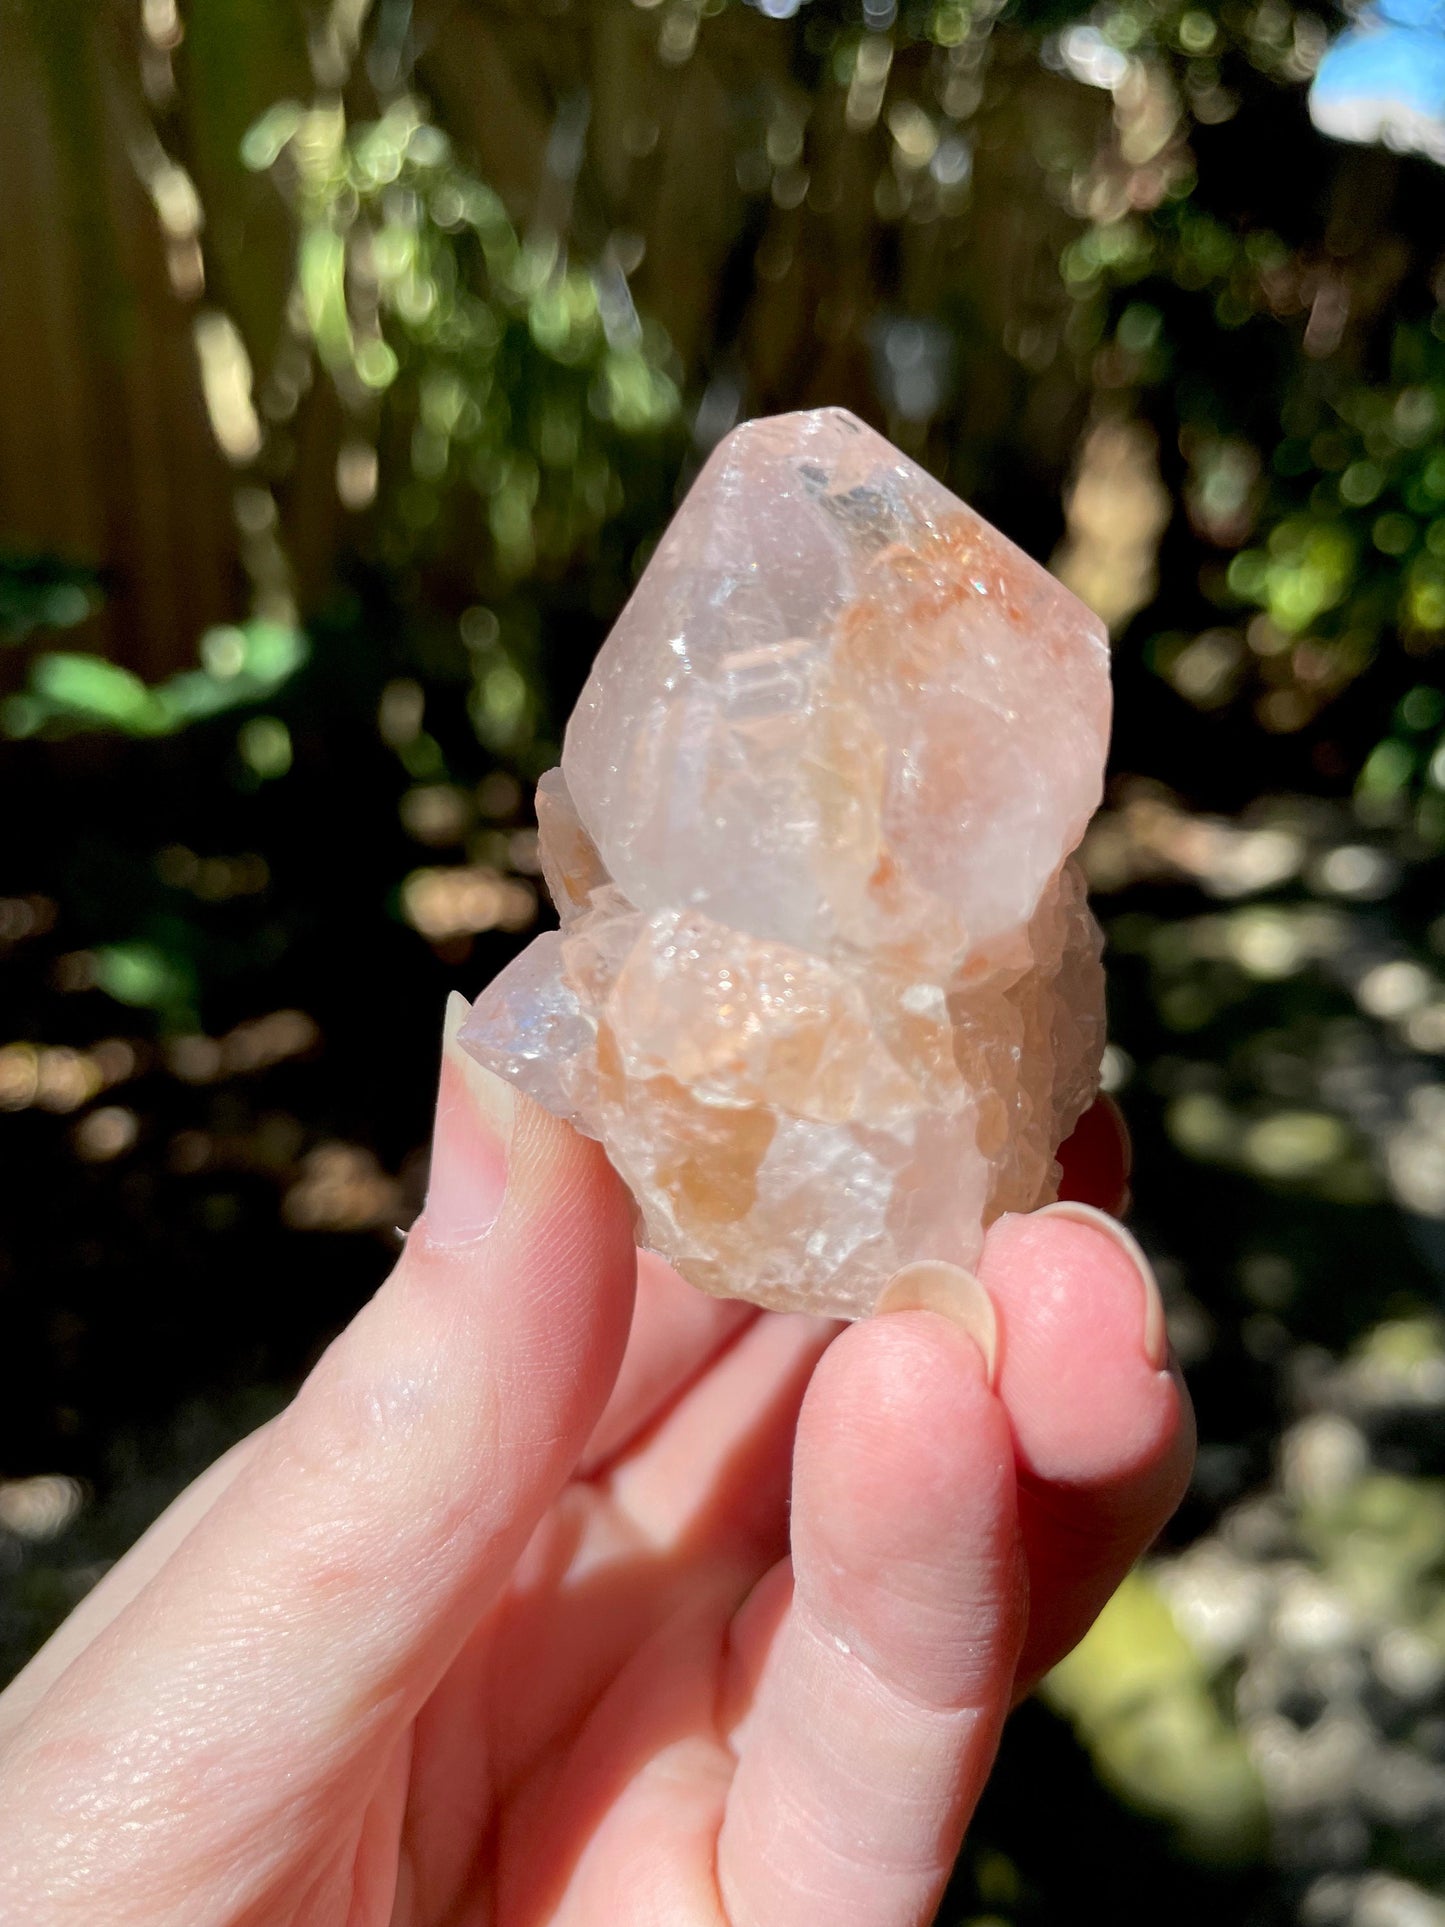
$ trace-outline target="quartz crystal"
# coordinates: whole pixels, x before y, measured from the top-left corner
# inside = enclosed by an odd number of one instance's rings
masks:
[[[540,937],[481,994],[461,1041],[476,1057],[601,1142],[638,1203],[642,1238],[699,1288],[772,1306],[854,1317],[870,1312],[897,1271],[922,1259],[972,1266],[988,1222],[1053,1196],[1057,1145],[1093,1096],[1102,1039],[1101,945],[1072,853],[1099,798],[1110,709],[1106,634],[1077,599],[924,471],[844,410],[827,409],[748,422],[719,445],[688,494],[599,656],[567,728],[561,767],[542,778],[537,798],[542,860],[562,929]]]

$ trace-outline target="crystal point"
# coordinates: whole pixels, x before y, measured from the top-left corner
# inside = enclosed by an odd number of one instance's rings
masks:
[[[1108,644],[1101,625],[1070,593],[914,463],[845,411],[831,409],[748,422],[719,446],[690,491],[599,656],[567,729],[561,766],[538,787],[542,861],[563,928],[540,938],[481,995],[462,1040],[475,1055],[602,1142],[638,1201],[646,1240],[699,1287],[771,1306],[855,1317],[871,1311],[897,1271],[924,1259],[971,1266],[992,1218],[1044,1202],[1056,1182],[1055,1148],[1094,1094],[1103,1028],[1099,940],[1072,855],[1099,797],[1109,722]]]

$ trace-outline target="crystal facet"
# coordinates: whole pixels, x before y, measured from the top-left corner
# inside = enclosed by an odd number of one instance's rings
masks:
[[[601,1141],[639,1203],[644,1239],[701,1288],[771,1306],[855,1317],[871,1311],[895,1272],[922,1259],[971,1266],[992,1218],[1044,1202],[1056,1182],[1055,1149],[1094,1093],[1103,1027],[1099,939],[1071,855],[1098,800],[1109,724],[1108,642],[1100,624],[1073,596],[924,471],[845,411],[829,409],[749,422],[718,447],[685,500],[598,658],[567,729],[561,769],[544,776],[537,795],[543,866],[563,927],[539,938],[482,994],[461,1040],[478,1058]]]

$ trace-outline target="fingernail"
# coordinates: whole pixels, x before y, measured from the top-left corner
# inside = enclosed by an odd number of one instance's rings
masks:
[[[998,1344],[997,1320],[993,1303],[983,1285],[970,1271],[941,1260],[920,1260],[901,1269],[888,1281],[874,1307],[875,1314],[911,1310],[929,1310],[945,1316],[963,1328],[974,1341],[983,1358],[987,1382],[992,1385],[995,1376]]]
[[[463,1052],[457,1037],[471,1010],[466,1000],[454,991],[448,997],[428,1190],[421,1224],[428,1243],[441,1246],[461,1245],[483,1237],[495,1223],[504,1199],[514,1111],[514,1094],[510,1085]]]
[[[1136,1239],[1118,1220],[1094,1206],[1067,1199],[1041,1208],[1033,1216],[1068,1218],[1090,1225],[1111,1239],[1133,1264],[1141,1283],[1143,1303],[1143,1346],[1146,1359],[1152,1369],[1163,1370],[1168,1358],[1168,1339],[1164,1303],[1153,1268]]]

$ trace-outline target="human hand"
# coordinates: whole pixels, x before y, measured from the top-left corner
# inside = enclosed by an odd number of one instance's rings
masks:
[[[979,1272],[986,1296],[961,1287],[946,1310],[898,1310],[846,1329],[704,1298],[632,1246],[628,1199],[597,1149],[446,1047],[427,1208],[389,1280],[322,1358],[289,1408],[202,1475],[83,1603],[0,1701],[0,1919],[9,1927],[642,1927],[918,1927],[934,1910],[1013,1701],[1073,1643],[1179,1499],[1193,1446],[1186,1398],[1166,1362],[1157,1291],[1109,1220],[1067,1206],[994,1225]]]

